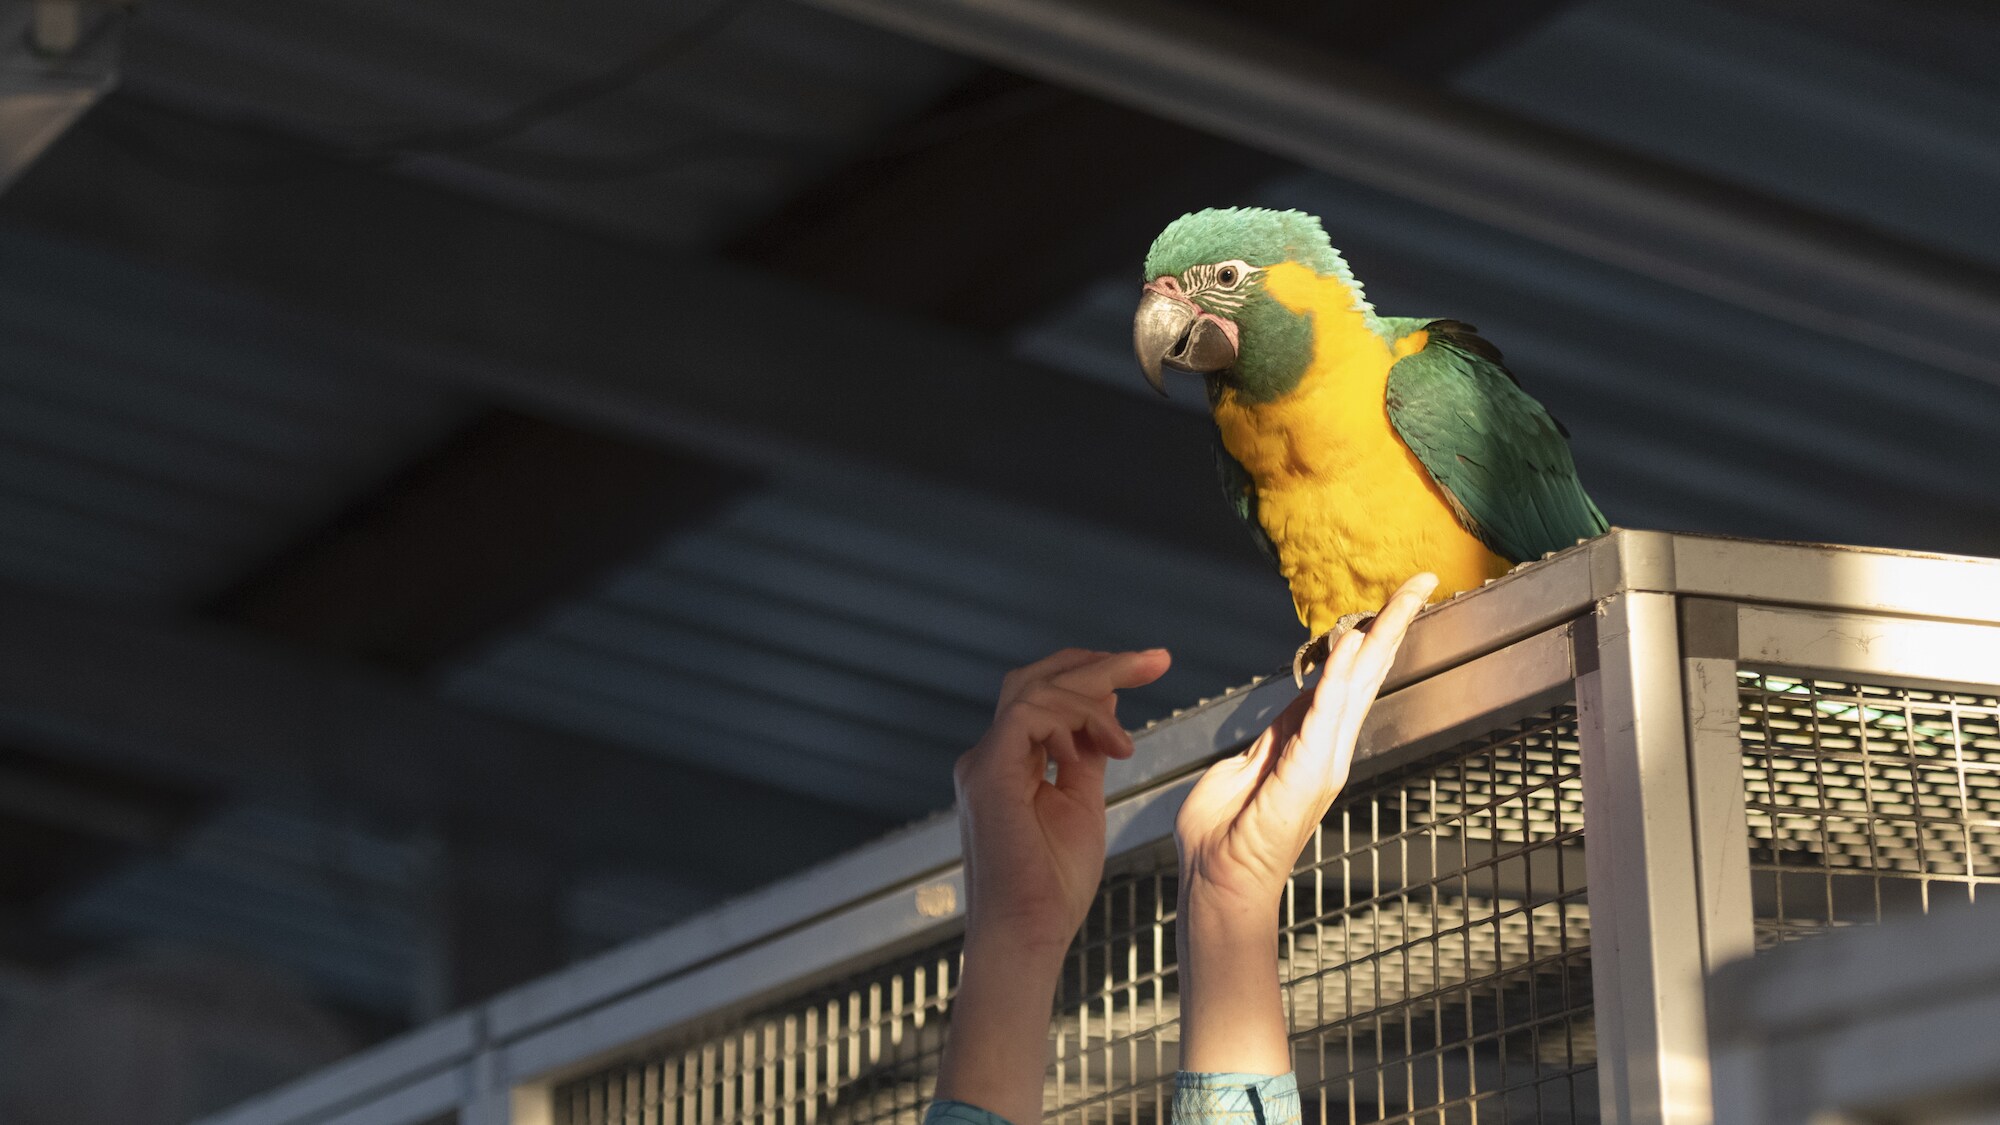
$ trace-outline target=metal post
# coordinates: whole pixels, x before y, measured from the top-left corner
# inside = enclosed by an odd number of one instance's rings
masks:
[[[1603,1116],[1628,1125],[1707,1125],[1710,1118],[1700,922],[1678,631],[1672,595],[1635,592],[1606,599],[1578,633],[1578,690],[1588,872]]]
[[[496,1051],[483,1047],[470,1061],[466,1068],[467,1077],[456,1115],[456,1125],[511,1125],[510,1098]]]
[[[1734,602],[1686,597],[1679,605],[1691,791],[1694,821],[1704,969],[1707,973],[1754,952],[1755,936],[1737,679],[1738,607]]]

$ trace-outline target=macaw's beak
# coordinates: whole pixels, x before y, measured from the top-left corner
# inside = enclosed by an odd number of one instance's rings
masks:
[[[1162,374],[1163,366],[1194,373],[1216,372],[1235,364],[1238,348],[1220,319],[1205,314],[1185,298],[1148,285],[1139,304],[1134,321],[1134,347],[1147,382],[1163,396],[1167,395]]]

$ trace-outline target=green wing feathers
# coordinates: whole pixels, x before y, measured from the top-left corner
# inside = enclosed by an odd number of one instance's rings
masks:
[[[1225,497],[1236,514],[1248,527],[1258,548],[1270,561],[1274,567],[1279,565],[1277,549],[1261,523],[1258,514],[1258,498],[1254,480],[1246,469],[1226,450],[1218,431],[1214,440],[1215,461]]]
[[[1607,523],[1578,480],[1563,427],[1521,387],[1501,361],[1500,352],[1461,321],[1396,319],[1387,322],[1399,338],[1421,328],[1430,334],[1425,348],[1394,363],[1388,379],[1387,406],[1392,426],[1448,496],[1459,519],[1494,552],[1513,561],[1528,561],[1607,531]]]

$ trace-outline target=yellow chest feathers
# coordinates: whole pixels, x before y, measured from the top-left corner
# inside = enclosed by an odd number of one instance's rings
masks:
[[[1428,569],[1441,579],[1437,597],[1473,588],[1509,567],[1461,526],[1442,491],[1392,428],[1387,412],[1386,391],[1390,365],[1428,343],[1421,331],[1390,345],[1369,329],[1346,284],[1288,262],[1266,271],[1265,289],[1288,309],[1314,312],[1313,361],[1295,391],[1268,403],[1245,403],[1225,386],[1212,408],[1225,447],[1257,483],[1259,521],[1275,546],[1302,623],[1318,634],[1346,614],[1374,610],[1409,575]]]

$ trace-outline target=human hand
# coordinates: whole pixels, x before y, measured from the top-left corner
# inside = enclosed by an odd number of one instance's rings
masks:
[[[1181,1068],[1188,1071],[1281,1074],[1292,1068],[1278,980],[1278,904],[1298,858],[1347,779],[1359,730],[1412,620],[1437,586],[1437,578],[1421,573],[1397,590],[1367,630],[1342,634],[1327,657],[1321,679],[1311,694],[1301,693],[1243,753],[1212,765],[1188,795],[1176,819],[1176,842],[1180,858],[1180,896],[1177,924],[1182,1015]]]
[[[1004,679],[993,726],[958,762],[955,771],[968,903],[966,946],[935,1097],[975,1105],[1021,1125],[1040,1120],[1049,1021],[1062,960],[1096,893],[1105,858],[1104,770],[1108,759],[1130,757],[1134,746],[1115,718],[1116,691],[1149,684],[1165,672],[1171,659],[1165,650],[1111,654],[1068,649],[1011,673]],[[1045,778],[1050,761],[1057,767],[1053,783]]]
[[[1189,795],[1176,818],[1176,842],[1180,854],[1183,892],[1204,898],[1212,909],[1263,914],[1273,911],[1296,862],[1315,828],[1346,782],[1359,729],[1395,657],[1409,624],[1438,584],[1434,575],[1418,574],[1398,589],[1367,629],[1343,633],[1328,656],[1321,680],[1311,693],[1301,693],[1243,753],[1212,765]]]
[[[998,941],[1018,951],[1064,951],[1084,919],[1102,875],[1105,844],[1104,770],[1108,759],[1131,757],[1133,744],[1116,719],[1116,692],[1155,682],[1168,668],[1171,656],[1163,649],[1118,654],[1066,649],[1005,676],[991,729],[958,762],[955,771],[968,900],[968,943]],[[1055,781],[1045,780],[1049,762],[1056,763]]]

